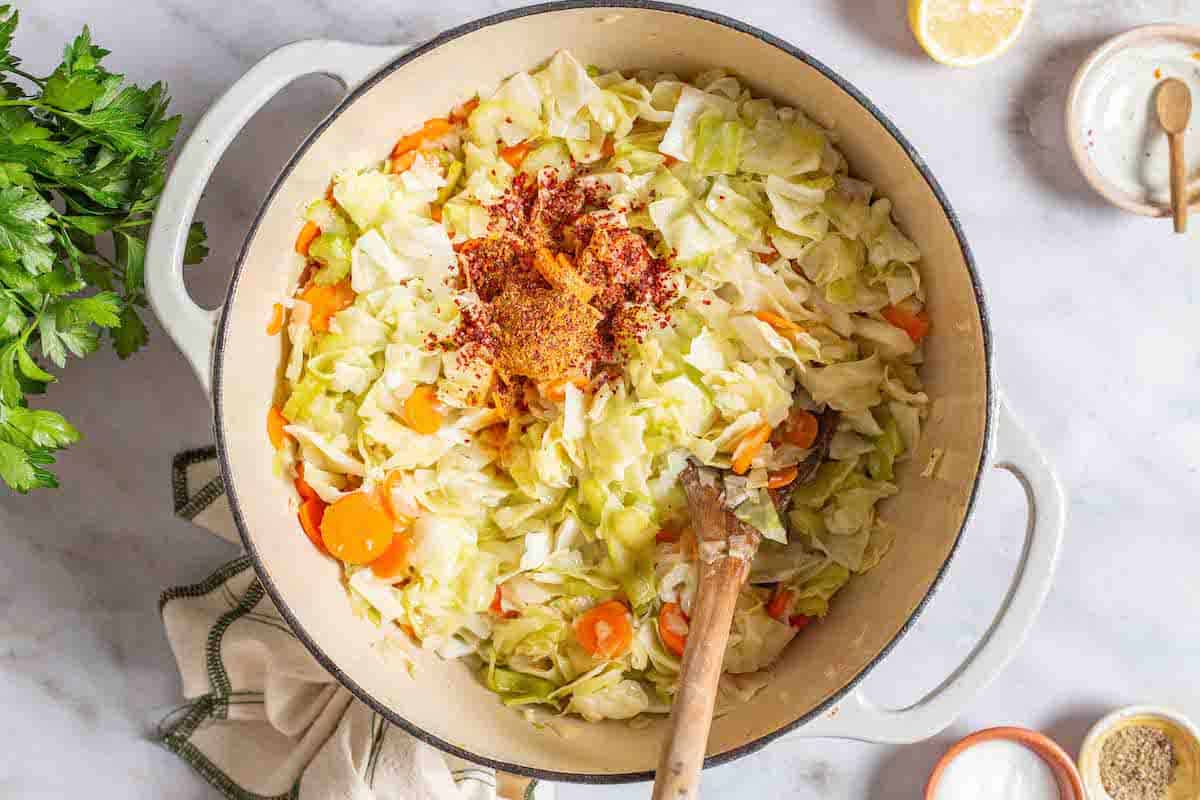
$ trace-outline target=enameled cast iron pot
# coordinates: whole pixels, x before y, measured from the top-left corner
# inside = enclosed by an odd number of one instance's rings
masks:
[[[288,504],[288,485],[274,474],[264,421],[275,390],[282,343],[264,332],[272,307],[285,290],[304,203],[322,194],[333,171],[386,153],[397,136],[510,73],[535,67],[561,48],[569,48],[584,62],[625,69],[644,67],[689,76],[716,66],[730,68],[757,93],[803,109],[834,130],[853,170],[893,200],[898,221],[924,252],[924,280],[933,327],[922,375],[934,404],[918,452],[898,474],[901,492],[883,510],[898,533],[897,545],[876,570],[856,579],[839,595],[829,616],[790,645],[766,690],[712,725],[709,765],[730,761],[788,733],[898,742],[928,737],[948,725],[971,696],[1003,667],[1031,625],[1050,585],[1064,524],[1061,489],[1036,446],[1014,421],[995,390],[984,300],[965,240],[945,196],[919,156],[884,115],[847,82],[801,50],[762,31],[710,12],[650,2],[572,2],[522,8],[458,27],[413,50],[310,40],[278,49],[249,71],[206,113],[177,160],[158,213],[147,254],[149,293],[157,314],[211,393],[222,474],[244,543],[268,593],[313,655],[357,696],[400,727],[448,752],[512,772],[559,780],[607,783],[650,778],[665,724],[635,730],[622,722],[591,724],[565,719],[567,735],[536,729],[498,701],[463,664],[422,656],[412,676],[371,646],[378,634],[368,622],[353,617],[335,565],[306,544]],[[955,674],[923,700],[904,710],[882,710],[851,689],[885,656],[928,600],[959,542],[983,471],[989,464],[1013,470],[1028,489],[1031,521],[1015,582],[987,636]],[[225,303],[213,312],[189,300],[182,281],[182,255],[189,221],[214,165],[244,124],[266,101],[299,76],[314,73],[334,75],[350,89],[346,97],[300,146],[265,199],[238,259]],[[935,478],[920,475],[933,448],[945,451]]]

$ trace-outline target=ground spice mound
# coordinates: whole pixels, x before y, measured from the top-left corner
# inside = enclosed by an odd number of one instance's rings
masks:
[[[479,296],[479,303],[466,308],[452,344],[472,358],[486,359],[496,367],[503,384],[514,388],[524,379],[540,382],[581,375],[588,377],[621,361],[624,343],[640,336],[653,325],[666,325],[666,310],[675,297],[670,267],[664,259],[656,258],[642,234],[625,226],[621,216],[604,208],[603,188],[589,187],[576,178],[561,181],[548,169],[536,177],[520,174],[499,202],[489,206],[489,237],[469,240],[458,247],[463,287]]]
[[[1100,773],[1104,789],[1115,800],[1164,800],[1177,762],[1171,741],[1164,731],[1144,725],[1134,725],[1117,731],[1106,738],[1101,749]]]

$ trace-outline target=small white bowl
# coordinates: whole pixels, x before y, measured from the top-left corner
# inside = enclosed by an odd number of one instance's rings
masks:
[[[1116,54],[1134,48],[1140,48],[1157,41],[1168,40],[1188,42],[1200,51],[1200,26],[1180,24],[1155,24],[1134,28],[1105,41],[1084,61],[1075,74],[1067,95],[1065,116],[1067,138],[1073,157],[1087,182],[1103,197],[1121,209],[1145,216],[1166,217],[1173,214],[1169,203],[1148,202],[1145,198],[1130,192],[1107,178],[1100,170],[1090,154],[1085,130],[1083,106],[1088,95],[1094,90],[1092,84],[1101,67]],[[1200,197],[1197,182],[1193,180],[1187,188],[1193,198],[1188,208],[1192,211],[1200,211]],[[1192,124],[1200,124],[1194,117]]]
[[[1200,732],[1192,722],[1180,713],[1164,707],[1141,705],[1119,709],[1100,719],[1089,731],[1081,747],[1078,761],[1079,771],[1090,800],[1112,800],[1111,796],[1104,788],[1100,775],[1101,753],[1104,741],[1109,735],[1122,728],[1137,725],[1146,725],[1163,731],[1171,739],[1177,762],[1172,782],[1168,788],[1166,800],[1194,800],[1200,796]]]

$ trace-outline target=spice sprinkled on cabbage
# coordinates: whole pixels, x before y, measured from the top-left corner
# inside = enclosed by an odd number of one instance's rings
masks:
[[[267,418],[279,474],[293,483],[304,539],[342,563],[351,605],[385,631],[449,658],[465,658],[506,705],[543,705],[593,721],[669,711],[697,585],[697,550],[678,477],[690,459],[724,471],[725,502],[765,536],[738,604],[724,666],[729,675],[761,674],[803,629],[828,614],[841,587],[882,561],[898,535],[881,517],[880,502],[897,493],[896,475],[915,454],[929,402],[918,375],[928,328],[917,246],[893,223],[891,202],[850,172],[832,134],[798,110],[753,97],[734,75],[712,70],[687,83],[671,74],[603,72],[560,50],[541,69],[516,75],[402,137],[381,163],[336,174],[326,195],[309,205],[296,246],[295,280],[272,325],[288,341],[280,401]],[[766,681],[749,677],[730,680],[725,702],[744,702]]]

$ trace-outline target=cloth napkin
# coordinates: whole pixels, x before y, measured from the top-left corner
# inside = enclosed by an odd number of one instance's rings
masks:
[[[159,600],[162,619],[180,671],[186,703],[160,725],[160,741],[226,797],[235,800],[493,800],[500,798],[553,800],[553,786],[519,779],[442,753],[391,724],[336,683],[293,634],[262,587],[247,556],[223,565],[201,583],[167,589]],[[239,542],[212,447],[179,454],[174,461],[173,479],[176,514],[232,542]]]

